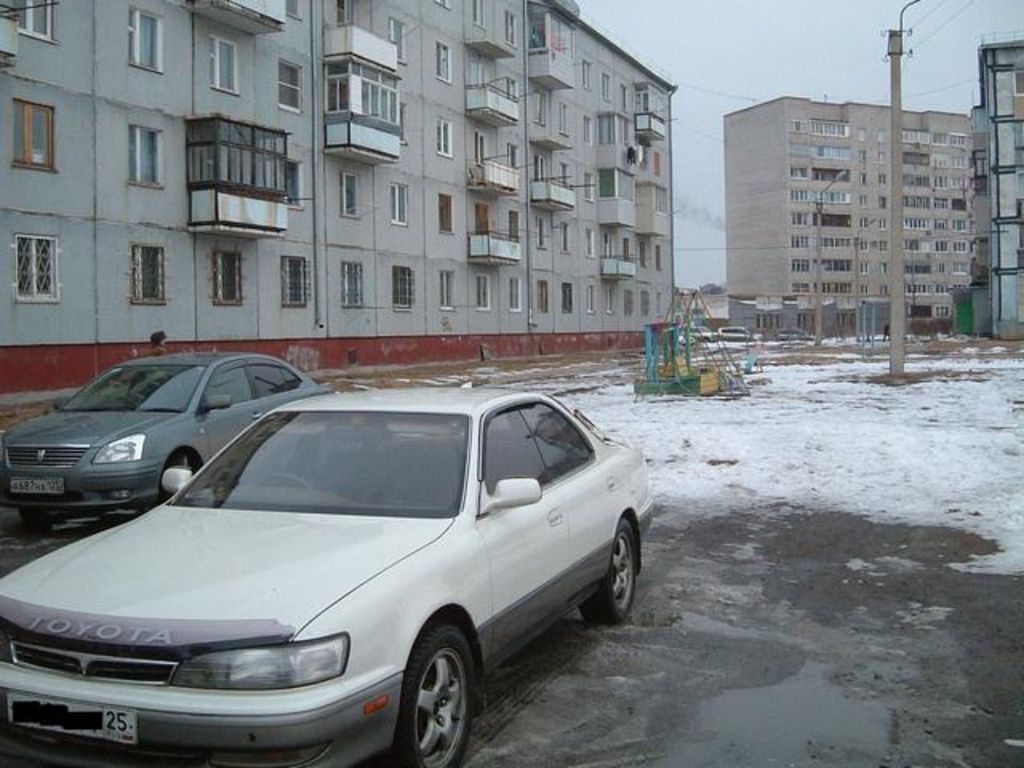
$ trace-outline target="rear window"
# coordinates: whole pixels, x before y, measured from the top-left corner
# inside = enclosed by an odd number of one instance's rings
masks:
[[[386,412],[288,412],[270,415],[241,436],[205,468],[175,503],[181,506],[324,514],[432,518],[454,517],[461,508],[465,484],[469,418],[461,415]]]

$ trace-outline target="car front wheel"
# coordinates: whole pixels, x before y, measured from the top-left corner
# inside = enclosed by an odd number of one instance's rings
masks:
[[[462,631],[450,624],[440,624],[427,629],[416,642],[404,674],[400,708],[393,749],[395,762],[403,768],[455,768],[460,765],[468,742],[471,727],[474,674],[472,651]]]
[[[587,622],[609,624],[621,624],[626,620],[631,609],[635,593],[635,579],[637,571],[637,541],[632,527],[628,521],[621,519],[618,524],[614,540],[608,569],[598,588],[597,592],[580,605],[580,611]]]
[[[46,511],[38,509],[20,508],[18,511],[23,525],[27,530],[38,533],[44,533],[51,530],[53,520]]]

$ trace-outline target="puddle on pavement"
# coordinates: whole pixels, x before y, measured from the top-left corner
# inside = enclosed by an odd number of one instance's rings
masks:
[[[670,745],[667,759],[659,765],[663,768],[685,765],[690,768],[728,764],[737,768],[780,766],[795,768],[814,765],[855,766],[872,765],[886,754],[889,743],[890,714],[886,707],[874,702],[852,700],[845,697],[841,689],[828,682],[823,664],[806,663],[796,675],[772,686],[727,691],[702,704],[696,722],[689,728],[686,742]]]

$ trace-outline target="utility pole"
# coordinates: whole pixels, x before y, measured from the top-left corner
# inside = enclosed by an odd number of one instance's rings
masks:
[[[903,242],[902,114],[901,73],[901,58],[903,54],[903,18],[906,10],[921,0],[912,0],[901,9],[898,30],[888,30],[888,54],[890,62],[890,132],[891,176],[890,279],[890,376],[900,376],[904,373],[905,353],[905,284]]]

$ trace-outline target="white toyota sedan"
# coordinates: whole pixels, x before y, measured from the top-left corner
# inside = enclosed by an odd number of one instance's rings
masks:
[[[295,402],[262,418],[191,478],[184,467],[166,470],[164,485],[177,493],[169,502],[130,522],[46,555],[0,580],[0,752],[70,766],[220,766],[224,767],[347,766],[389,748],[400,767],[451,768],[460,764],[482,696],[481,675],[575,606],[590,621],[617,623],[625,620],[633,602],[642,533],[650,523],[652,502],[641,452],[603,435],[589,421],[547,397],[477,389],[430,389],[322,396]]]

